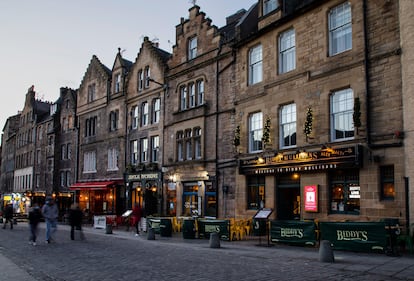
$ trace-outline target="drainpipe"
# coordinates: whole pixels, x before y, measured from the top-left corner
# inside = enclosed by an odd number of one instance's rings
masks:
[[[369,60],[369,48],[368,31],[367,14],[368,16],[367,7],[367,1],[363,0],[363,7],[364,41],[364,58],[365,76],[365,80],[366,80],[365,84],[366,100],[365,104],[366,112],[366,141],[369,148],[371,145],[371,126],[370,122],[371,116],[371,112],[369,104],[370,104],[370,89],[369,85],[370,85],[369,79],[370,81],[369,68],[370,67]]]
[[[219,70],[219,55],[221,54],[223,41],[222,43],[223,38],[221,37],[217,54],[216,67],[216,75],[215,80],[216,78],[215,90],[216,98],[215,96],[216,105],[215,110],[216,112],[215,117],[216,115],[215,134],[215,178],[214,178],[216,190],[217,197],[216,208],[216,216],[218,216],[219,208],[219,195],[218,188],[219,190],[218,184],[219,180],[218,175],[219,177],[218,164],[218,148],[219,142],[218,144],[219,135],[218,131],[219,127],[219,79],[220,75]],[[224,202],[224,198],[223,196],[223,200]]]

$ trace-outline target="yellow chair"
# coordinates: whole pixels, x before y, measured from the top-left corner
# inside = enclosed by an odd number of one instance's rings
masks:
[[[181,232],[182,227],[181,220],[177,219],[177,217],[173,217],[172,220],[172,227],[174,232]]]
[[[247,219],[245,223],[245,227],[244,225],[245,231],[247,236],[250,236],[251,235],[252,227],[252,219]]]
[[[235,220],[230,220],[230,241],[239,240],[240,235],[239,234],[239,226],[237,221]]]

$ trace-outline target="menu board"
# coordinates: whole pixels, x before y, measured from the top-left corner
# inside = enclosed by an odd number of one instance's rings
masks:
[[[272,211],[272,209],[268,208],[264,208],[266,209],[261,209],[255,214],[254,218],[257,219],[266,219],[271,215]]]

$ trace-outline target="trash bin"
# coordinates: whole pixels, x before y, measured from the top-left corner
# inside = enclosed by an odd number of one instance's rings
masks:
[[[159,223],[160,232],[160,236],[165,237],[171,237],[172,235],[172,226],[171,219],[167,218],[163,219],[160,219],[160,225]]]
[[[195,239],[195,233],[196,235],[195,228],[195,220],[193,219],[184,219],[183,222],[183,231],[182,229],[183,234],[183,238],[186,239]]]

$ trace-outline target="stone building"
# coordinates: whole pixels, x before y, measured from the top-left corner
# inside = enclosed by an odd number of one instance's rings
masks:
[[[175,194],[176,202],[167,198],[167,205],[177,216],[207,216],[216,217],[224,215],[223,209],[219,208],[219,196],[224,196],[223,187],[234,178],[236,167],[232,154],[232,144],[229,136],[232,131],[233,101],[234,93],[234,58],[230,43],[233,37],[236,24],[245,11],[228,18],[226,26],[220,29],[211,24],[211,20],[202,12],[198,6],[193,6],[189,11],[189,19],[181,21],[176,27],[176,43],[173,47],[173,53],[171,58],[168,62],[168,71],[167,75],[168,91],[165,101],[163,164],[165,178],[168,182],[167,187],[167,194]]]
[[[76,115],[77,95],[77,91],[66,87],[60,87],[60,95],[56,103],[56,108],[58,116],[58,122],[59,126],[56,129],[57,141],[58,145],[55,152],[56,158],[56,165],[55,169],[56,181],[55,190],[59,205],[59,209],[63,212],[69,208],[74,199],[74,193],[70,191],[70,186],[76,182],[77,170],[77,160],[78,134],[78,130],[76,126]]]
[[[53,190],[53,170],[54,166],[53,151],[55,143],[54,136],[48,134],[53,132],[53,121],[50,114],[51,104],[37,99],[35,95],[34,86],[31,86],[28,90],[23,108],[20,114],[19,127],[16,137],[15,149],[14,182],[13,191],[14,195],[13,199],[15,210],[22,213],[27,212],[27,206],[33,203],[43,203],[46,194],[52,195]]]
[[[16,150],[15,149],[17,132],[18,132],[20,120],[20,114],[16,114],[16,115],[9,117],[6,122],[3,129],[2,139],[1,160],[1,169],[0,178],[1,182],[0,191],[3,194],[9,194],[13,192],[14,182],[14,174],[15,154]]]
[[[237,47],[237,70],[235,110],[236,122],[240,129],[239,145],[237,146],[240,172],[237,179],[235,217],[252,217],[260,207],[273,209],[272,219],[303,219],[364,221],[394,218],[405,224],[406,205],[404,157],[403,119],[401,87],[401,52],[399,28],[399,1],[260,1],[250,10],[246,20],[256,19],[256,24],[250,25],[253,31],[249,37],[239,36]],[[379,24],[385,17],[388,24]]]
[[[163,196],[162,159],[162,150],[164,142],[163,132],[164,106],[165,96],[168,90],[164,80],[166,68],[166,61],[170,58],[171,54],[159,48],[157,42],[152,42],[145,36],[141,47],[128,75],[126,107],[127,116],[127,165],[125,173],[125,180],[127,185],[129,198],[127,198],[129,208],[137,203],[144,207],[147,215],[164,214],[165,208],[162,203]]]
[[[71,185],[70,189],[76,191],[76,200],[82,209],[90,210],[91,214],[118,213],[125,211],[125,192],[123,176],[124,168],[126,127],[125,94],[125,82],[131,63],[123,58],[119,50],[116,56],[112,70],[103,65],[96,56],[93,56],[88,67],[78,90],[77,105],[77,116],[78,120],[77,127],[79,131],[78,173],[77,182]]]

